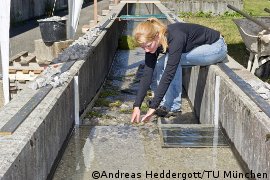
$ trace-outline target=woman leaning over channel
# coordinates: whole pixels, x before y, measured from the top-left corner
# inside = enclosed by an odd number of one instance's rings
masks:
[[[152,82],[153,74],[155,68],[158,75],[157,80],[158,85],[155,91],[153,99],[149,102],[149,109],[146,115],[141,120],[144,122],[149,121],[157,109],[157,108],[168,111],[180,111],[181,105],[182,83],[182,67],[195,65],[204,66],[210,65],[224,60],[227,54],[227,46],[219,32],[217,31],[201,25],[188,23],[176,23],[165,26],[162,22],[155,18],[151,18],[146,21],[138,24],[133,33],[135,40],[145,51],[145,63],[144,72],[140,82],[139,88],[134,105],[131,122],[140,122],[140,108],[144,98]],[[166,53],[166,59],[161,63],[158,59],[159,53]]]

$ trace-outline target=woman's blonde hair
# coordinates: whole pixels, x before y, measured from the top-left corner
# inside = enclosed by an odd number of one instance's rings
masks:
[[[147,21],[139,23],[136,27],[133,32],[133,35],[135,40],[138,44],[142,44],[153,41],[155,38],[158,33],[159,35],[159,42],[161,45],[163,49],[163,52],[165,52],[168,46],[166,35],[167,33],[167,28],[165,24],[164,24],[156,18],[148,18]]]

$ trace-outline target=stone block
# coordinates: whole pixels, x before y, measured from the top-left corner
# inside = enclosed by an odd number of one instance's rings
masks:
[[[99,14],[97,18],[98,22],[102,21],[104,17],[100,15]]]
[[[110,10],[102,10],[102,16],[105,16],[109,14]]]
[[[37,39],[39,40],[35,40],[35,50],[36,60],[38,64],[50,64],[54,58],[56,58],[58,55],[60,53],[66,48],[73,42],[72,40],[68,40],[51,43],[45,43],[41,40],[43,39]]]
[[[26,56],[27,57],[21,56],[20,60],[21,58],[20,64],[23,65],[27,65],[31,62],[35,62],[36,60],[36,56],[31,54],[32,55]]]
[[[89,27],[92,28],[96,26],[98,24],[94,21],[96,20],[90,20],[89,23]]]
[[[109,6],[109,10],[111,10],[116,6],[114,4],[110,4]]]
[[[91,25],[86,25],[88,24],[82,26],[82,33],[85,33],[89,30],[90,26]]]
[[[220,1],[206,0],[191,0],[193,1],[187,0],[174,0],[170,1],[168,0],[161,2],[169,9],[176,12],[190,12],[194,13],[199,12],[207,12],[205,13],[211,12],[216,15],[221,14],[223,14],[228,11],[231,12],[235,12],[233,11],[227,7],[227,4],[231,4],[232,5],[238,9],[242,10],[243,8],[243,1],[241,0],[224,0]]]

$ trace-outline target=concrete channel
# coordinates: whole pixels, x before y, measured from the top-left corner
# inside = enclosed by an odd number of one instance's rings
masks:
[[[118,16],[140,12],[148,14],[163,14],[168,18],[163,21],[167,24],[182,21],[158,1],[151,4],[135,4],[122,2],[113,8],[104,20],[100,22],[100,26],[74,42],[70,48],[75,46],[85,50],[85,56],[65,62],[62,71],[67,70],[70,74],[66,83],[56,88],[49,87],[48,94],[34,107],[26,106],[33,109],[25,118],[18,128],[11,132],[0,136],[0,179],[93,179],[97,178],[104,179],[174,179],[194,179],[202,177],[204,179],[269,179],[270,172],[269,145],[270,121],[268,112],[269,102],[263,101],[252,90],[246,82],[254,81],[261,82],[228,56],[225,63],[203,67],[193,67],[184,70],[184,87],[187,93],[183,98],[183,114],[175,119],[156,119],[148,124],[130,124],[130,111],[135,94],[138,87],[138,82],[143,66],[144,55],[141,49],[129,50],[117,50],[118,40],[122,35],[129,34],[134,24],[118,20]],[[170,132],[165,129],[185,127],[191,129],[211,129],[218,139],[213,138],[210,146],[196,148],[188,146],[179,148],[166,148],[164,136]],[[25,90],[4,107],[0,113],[1,120],[0,125],[1,129],[22,110],[41,89],[33,90],[29,88]],[[221,132],[229,143],[225,146],[219,146],[221,137]],[[83,126],[74,126],[75,122]],[[73,50],[68,48],[64,53]],[[217,132],[217,127],[222,130]]]

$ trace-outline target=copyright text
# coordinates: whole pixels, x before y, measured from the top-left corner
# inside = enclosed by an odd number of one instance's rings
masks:
[[[129,178],[140,179],[168,179],[166,178],[173,179],[187,180],[190,179],[216,179],[220,178],[227,179],[236,179],[257,178],[268,179],[268,174],[266,173],[256,173],[252,170],[248,172],[242,172],[227,170],[229,171],[217,171],[219,170],[214,171],[208,170],[189,172],[190,173],[182,172],[173,172],[170,170],[167,171],[163,170],[160,172],[148,171],[142,172],[144,173],[138,172],[122,172],[118,169],[117,172],[97,171],[93,171],[92,174],[92,178],[95,179],[125,179]]]

